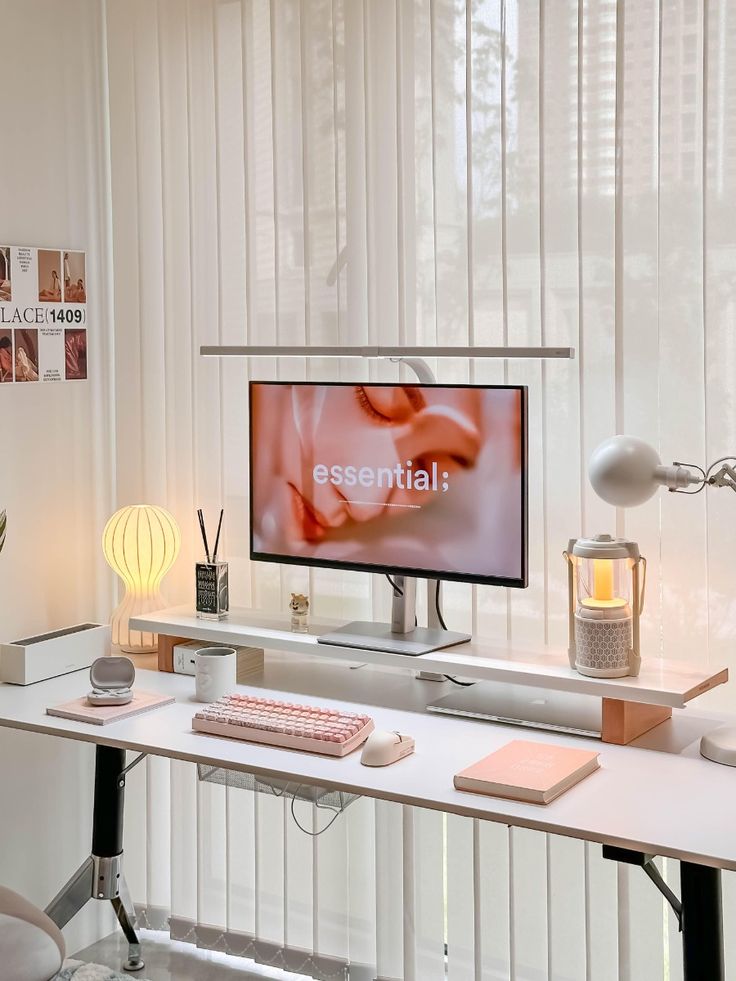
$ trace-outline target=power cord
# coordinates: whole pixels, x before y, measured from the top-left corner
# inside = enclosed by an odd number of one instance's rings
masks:
[[[459,680],[452,676],[445,674],[443,677],[457,686],[462,687],[469,687],[473,686],[476,682],[464,682]]]
[[[443,630],[448,630],[442,614],[440,603],[440,594],[441,580],[436,580],[435,601],[435,607],[438,620]]]
[[[403,591],[398,585],[391,577],[387,572],[384,575],[392,587],[395,595],[400,596],[404,595]],[[415,614],[415,627],[419,624]]]
[[[442,629],[447,630],[447,627],[442,614],[440,602],[440,594],[441,580],[437,580],[435,594],[435,607],[438,620]],[[447,680],[459,687],[471,687],[475,682],[463,682],[450,675],[444,673],[443,677]]]
[[[440,594],[441,580],[436,580],[435,601],[435,607],[438,621],[443,630],[448,630],[442,613],[440,601]],[[444,678],[459,687],[471,687],[475,682],[463,682],[447,674],[443,674]],[[387,572],[385,576],[397,596],[403,596],[403,591]],[[415,625],[417,624],[417,620],[415,616]]]

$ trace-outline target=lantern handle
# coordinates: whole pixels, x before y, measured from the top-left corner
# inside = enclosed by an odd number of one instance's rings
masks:
[[[576,666],[575,616],[574,618],[575,598],[575,577],[574,568],[575,566],[573,557],[567,549],[562,553],[568,565],[568,618],[569,624],[568,628],[569,632],[568,639],[568,658],[570,667],[574,670]]]
[[[643,614],[644,605],[647,570],[647,559],[641,555],[639,561],[642,563],[643,571],[640,595],[638,599],[639,615]]]
[[[630,653],[630,674],[636,678],[639,674],[641,665],[640,644],[639,618],[643,610],[645,592],[647,563],[643,556],[639,556],[632,566],[634,573],[634,582],[637,588],[637,594],[633,599],[634,612],[633,619],[633,626],[632,647]],[[639,585],[639,568],[640,564],[642,568],[641,583]]]

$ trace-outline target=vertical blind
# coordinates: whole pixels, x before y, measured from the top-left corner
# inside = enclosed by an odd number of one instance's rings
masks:
[[[571,362],[441,362],[438,380],[526,383],[530,401],[530,587],[523,592],[448,583],[444,609],[450,626],[494,639],[565,644],[566,584],[561,552],[570,536],[610,530],[637,539],[650,564],[643,630],[644,655],[731,664],[736,617],[736,503],[725,489],[689,498],[662,494],[635,511],[615,511],[592,495],[584,463],[597,443],[615,432],[632,432],[657,445],[663,458],[703,463],[736,450],[736,331],[736,7],[724,0],[189,0],[106,0],[113,211],[119,498],[166,503],[189,531],[169,592],[187,598],[195,544],[193,508],[225,506],[233,601],[240,605],[283,610],[289,590],[309,591],[315,614],[351,618],[386,615],[389,598],[385,584],[362,574],[251,564],[248,557],[247,363],[198,359],[202,343],[574,345],[578,356]],[[598,847],[364,799],[314,842],[295,828],[280,800],[199,783],[187,764],[151,760],[138,782],[148,804],[128,833],[147,844],[147,860],[132,874],[137,899],[150,910],[171,913],[173,933],[319,977],[395,979],[571,979],[655,981],[682,977],[675,921],[644,875],[603,861]],[[259,377],[396,379],[396,366],[274,360],[258,364]],[[702,700],[726,708],[732,695],[724,688]],[[663,873],[676,885],[677,863],[666,861]],[[727,910],[734,908],[734,885],[726,876]]]

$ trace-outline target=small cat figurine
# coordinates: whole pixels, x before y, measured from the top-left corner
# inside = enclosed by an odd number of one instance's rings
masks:
[[[292,593],[289,608],[291,615],[291,632],[307,632],[308,628],[308,619],[309,601],[307,596],[303,594]]]

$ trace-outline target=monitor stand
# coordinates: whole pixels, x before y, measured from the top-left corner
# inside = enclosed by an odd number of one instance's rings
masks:
[[[391,624],[369,621],[355,621],[318,637],[318,643],[322,644],[386,652],[411,656],[417,656],[447,647],[470,641],[470,635],[435,628],[415,627],[407,633],[398,633],[393,631]]]
[[[369,621],[358,621],[352,622],[318,637],[318,643],[328,645],[378,651],[409,656],[416,656],[470,641],[470,635],[433,627],[420,627],[416,625],[415,606],[416,580],[406,577],[396,577],[395,581],[400,593],[395,590],[392,606],[392,624]]]

